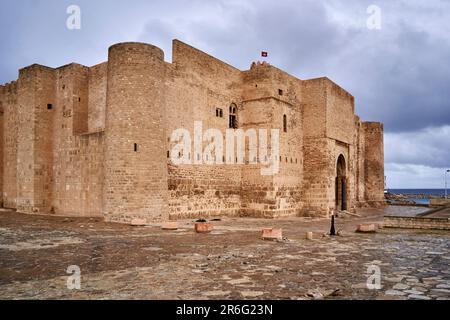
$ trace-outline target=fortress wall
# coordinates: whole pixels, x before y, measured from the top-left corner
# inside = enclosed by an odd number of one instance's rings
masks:
[[[356,136],[357,128],[354,113],[354,98],[350,94],[330,80],[326,78],[327,90],[327,103],[326,112],[327,116],[326,135],[335,141],[335,153],[334,168],[336,168],[338,158],[340,154],[344,155],[346,167],[346,186],[347,190],[346,194],[348,210],[354,210],[356,203],[356,180],[357,160],[355,152],[356,148]],[[333,175],[336,176],[336,169]]]
[[[89,87],[88,110],[88,132],[94,132],[102,131],[105,129],[106,101],[107,79],[107,62],[89,68]]]
[[[84,134],[79,137],[80,141],[80,157],[81,161],[80,172],[81,181],[80,200],[80,208],[74,208],[73,212],[80,216],[99,217],[103,217],[103,193],[104,171],[104,132],[98,132],[96,133]]]
[[[242,183],[241,193],[242,205],[242,213],[247,216],[272,217],[272,211],[276,209],[277,205],[275,197],[274,175],[263,175],[261,171],[262,166],[259,162],[257,165],[250,165],[242,167]],[[246,131],[250,129],[268,129],[268,135],[267,139],[268,149],[268,153],[269,159],[272,155],[271,150],[271,142],[270,131],[273,122],[275,106],[275,101],[272,99],[261,99],[244,102],[240,115],[242,122],[242,129]]]
[[[352,211],[356,205],[356,194],[355,189],[357,184],[356,175],[358,165],[357,158],[357,128],[354,113],[354,98],[344,90],[325,77],[305,81],[303,86],[305,135],[304,147],[305,167],[305,182],[304,186],[305,196],[305,214],[309,211],[313,213],[329,214],[336,208],[336,168],[339,155],[344,155],[346,168],[347,208]]]
[[[335,157],[335,141],[325,138],[304,138],[304,182],[303,186],[304,196],[304,204],[303,214],[316,216],[321,215],[328,215],[335,206],[335,195],[334,191],[335,187],[335,163],[337,160]]]
[[[89,89],[89,68],[81,65],[73,64],[72,66],[73,70],[72,79],[73,93],[72,99],[73,113],[73,134],[74,136],[86,133],[88,132],[88,111]]]
[[[225,151],[225,133],[229,123],[229,107],[234,102],[238,110],[238,120],[240,124],[241,101],[239,87],[240,79],[240,71],[198,50],[179,41],[175,40],[173,45],[173,65],[167,64],[166,90],[167,126],[167,151],[171,152],[175,143],[169,143],[171,134],[175,129],[184,128],[190,132],[193,145],[194,133],[194,121],[201,121],[204,135],[206,130],[212,128],[220,130],[224,138],[224,153]],[[179,165],[175,167],[168,158],[169,168],[169,203],[170,215],[172,219],[184,217],[207,217],[215,215],[238,215],[240,208],[240,187],[241,165],[212,165],[205,164],[197,165]],[[192,162],[199,157],[204,160],[202,155],[198,155],[193,148],[189,155]],[[216,108],[222,109],[223,117],[216,117]],[[203,150],[210,142],[203,141]]]
[[[302,81],[266,63],[253,64],[250,70],[243,72],[201,51],[174,39],[172,63],[165,63],[162,50],[150,45],[137,43],[123,43],[110,47],[109,61],[89,68],[74,63],[55,69],[35,65],[22,69],[18,81],[0,87],[0,148],[0,204],[29,213],[35,212],[82,216],[104,216],[106,220],[129,223],[133,218],[144,218],[147,222],[190,217],[208,217],[218,215],[245,215],[275,217],[300,214],[325,215],[335,209],[335,182],[337,158],[341,153],[346,159],[347,202],[349,210],[363,204],[376,205],[382,203],[384,183],[383,142],[383,126],[378,123],[363,123],[354,114],[354,98],[327,78]],[[168,156],[174,145],[169,139],[174,129],[185,128],[190,132],[193,146],[195,121],[201,121],[203,134],[209,128],[220,129],[224,138],[229,125],[230,106],[233,102],[237,110],[237,122],[240,129],[280,129],[279,172],[271,176],[262,176],[260,164],[251,165],[247,149],[246,164],[210,165],[204,162],[200,165],[174,165]],[[192,148],[188,154],[194,163],[199,155]],[[287,117],[287,132],[283,132],[283,114]],[[216,115],[216,109],[222,110],[222,117]],[[210,143],[203,140],[203,149]]]
[[[353,144],[353,135],[355,131],[354,114],[354,99],[351,95],[327,78],[324,78],[325,80],[327,98],[326,113],[326,133],[327,137],[349,144]]]
[[[53,123],[52,111],[47,106],[55,103],[55,70],[44,66],[33,65],[20,70],[18,84],[18,119],[19,123],[18,140],[18,157],[17,180],[18,188],[17,211],[27,213],[45,213],[50,212],[52,191],[51,186],[53,175],[52,169],[53,165],[52,148],[53,141],[51,134]]]
[[[3,174],[4,174],[3,170],[4,164],[3,166],[4,150],[4,133],[3,135],[4,127],[4,109],[3,105],[4,95],[4,86],[0,86],[0,208],[4,207],[3,206]]]
[[[356,184],[355,189],[356,195],[355,195],[357,206],[362,206],[365,202],[365,173],[364,166],[365,160],[364,162],[365,152],[365,138],[363,125],[361,120],[357,116],[356,143],[355,152],[357,161],[356,178],[355,177]]]
[[[326,88],[326,82],[325,78],[317,78],[319,79],[314,79],[302,81],[302,96],[303,114],[304,132],[303,130],[304,139],[317,138],[324,138],[326,135],[326,105],[327,101]]]
[[[367,204],[376,206],[384,204],[384,153],[383,124],[376,122],[363,122],[365,141],[365,154],[364,158],[365,180],[365,199]]]
[[[120,43],[109,48],[105,143],[105,163],[103,203],[105,220],[128,223],[136,218],[144,219],[148,222],[168,219],[168,192],[166,146],[166,129],[167,122],[165,104],[166,91],[164,53],[158,48],[150,45],[138,43]]]
[[[3,110],[3,157],[3,184],[2,188],[3,194],[3,206],[6,208],[10,208],[15,209],[17,204],[17,152],[18,130],[19,126],[18,121],[17,86],[17,82],[12,82],[2,87],[1,99]]]
[[[278,162],[279,172],[272,176],[263,176],[261,172],[261,165],[243,167],[242,186],[243,212],[247,215],[255,216],[274,217],[297,214],[302,204],[301,197],[302,193],[303,163],[302,149],[303,133],[302,113],[300,104],[301,88],[299,80],[267,64],[262,64],[253,64],[251,70],[244,72],[243,96],[244,100],[243,109],[243,123],[245,128],[268,129],[269,133],[271,129],[278,129],[280,142]],[[283,118],[286,114],[287,126],[287,133],[283,129]]]
[[[334,170],[336,161],[334,151],[335,143],[333,140],[326,138],[326,112],[327,98],[326,89],[327,87],[325,78],[320,78],[316,79],[308,80],[302,82],[302,95],[303,117],[304,128],[303,131],[303,154],[304,164],[303,197],[304,203],[303,214],[308,215],[325,215],[330,213],[330,208],[334,208],[334,196],[335,174]]]
[[[333,170],[333,181],[337,175],[337,169],[338,159],[340,155],[343,155],[345,159],[346,173],[345,181],[346,185],[346,193],[347,211],[354,211],[356,206],[355,197],[355,189],[356,183],[355,179],[356,167],[356,161],[354,157],[354,145],[350,144],[345,144],[335,140],[334,139],[333,159],[334,157]],[[336,183],[334,180],[334,184],[332,187],[333,191],[333,195],[332,202],[330,209],[334,209],[336,205],[335,201],[336,197]],[[339,186],[337,191],[341,192]],[[342,207],[339,207],[338,210],[342,210]]]
[[[58,68],[57,83],[57,100],[53,111],[54,117],[53,136],[54,144],[53,148],[54,170],[52,212],[58,215],[73,216],[85,216],[90,214],[84,209],[86,205],[86,194],[96,188],[86,181],[95,181],[101,176],[101,171],[92,171],[90,177],[83,176],[83,169],[92,157],[96,157],[96,153],[92,149],[88,156],[85,150],[84,137],[80,135],[87,130],[88,80],[89,68],[76,64],[71,64]]]

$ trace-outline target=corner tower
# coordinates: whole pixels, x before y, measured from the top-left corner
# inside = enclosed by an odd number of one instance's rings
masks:
[[[107,83],[105,143],[105,176],[103,196],[104,204],[104,216],[106,221],[129,222],[135,218],[145,219],[147,222],[160,221],[168,218],[168,191],[165,129],[166,125],[165,102],[165,69],[164,54],[162,50],[154,46],[141,43],[120,43],[109,48]]]

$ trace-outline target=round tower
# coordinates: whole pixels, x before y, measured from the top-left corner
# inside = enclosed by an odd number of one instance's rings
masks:
[[[152,45],[140,43],[121,43],[109,47],[107,83],[105,142],[105,173],[103,197],[103,208],[105,220],[128,223],[135,219],[142,219],[148,222],[159,221],[168,219],[168,196],[165,121],[165,75],[164,54],[162,50]]]

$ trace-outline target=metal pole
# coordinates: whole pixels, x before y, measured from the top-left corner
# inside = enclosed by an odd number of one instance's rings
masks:
[[[335,225],[335,217],[333,213],[331,223],[330,233],[330,236],[336,236]]]
[[[445,173],[445,199],[447,199],[447,194],[448,196],[447,189],[447,173],[450,172],[450,168],[449,170],[446,170]]]

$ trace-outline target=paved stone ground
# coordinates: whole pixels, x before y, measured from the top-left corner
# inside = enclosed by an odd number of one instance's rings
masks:
[[[290,218],[275,220],[240,218],[228,218],[215,222],[215,231],[211,234],[195,234],[192,229],[192,221],[183,221],[179,231],[163,231],[156,227],[134,227],[102,222],[98,219],[31,216],[10,212],[0,212],[0,299],[243,299],[450,299],[450,232],[384,229],[375,234],[358,234],[353,232],[357,224],[364,222],[381,222],[384,211],[375,209],[359,210],[360,217],[337,218],[337,229],[343,230],[343,237],[322,237],[329,229],[329,221],[324,219]],[[260,240],[261,227],[282,227],[286,239],[280,243]],[[77,264],[81,270],[81,290],[67,290],[67,267]],[[373,264],[381,269],[381,290],[367,290],[367,270]],[[314,231],[315,241],[305,240],[306,231]]]

